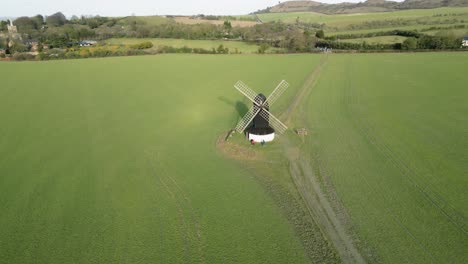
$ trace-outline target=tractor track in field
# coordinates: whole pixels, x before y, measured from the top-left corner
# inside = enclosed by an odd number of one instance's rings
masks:
[[[431,205],[457,229],[464,234],[468,234],[466,217],[450,203],[443,198],[438,192],[434,190],[434,186],[428,182],[426,177],[419,172],[417,168],[413,168],[406,163],[403,158],[394,152],[384,138],[379,137],[373,126],[366,120],[357,115],[352,119],[355,121],[359,130],[383,156],[385,156],[386,160],[400,172],[400,176],[411,185],[415,187],[416,191],[420,193]],[[349,87],[349,82],[346,91],[346,99],[349,100],[352,96],[348,95]],[[346,106],[349,107],[350,102],[347,102]],[[348,76],[350,71],[348,69]],[[349,75],[347,78],[350,79]]]
[[[336,249],[341,259],[345,263],[367,263],[356,246],[353,239],[350,235],[347,227],[342,218],[340,218],[323,190],[319,180],[315,175],[309,155],[302,153],[300,147],[292,143],[286,136],[282,141],[289,164],[289,172],[297,190],[305,203],[310,214],[313,219],[332,243]],[[289,125],[294,114],[297,112],[298,108],[308,96],[315,85],[320,73],[329,58],[326,54],[321,60],[319,64],[307,78],[291,104],[281,117]]]
[[[173,200],[177,207],[177,213],[180,221],[181,233],[184,244],[184,255],[186,264],[192,262],[190,250],[194,243],[195,244],[198,252],[198,263],[206,263],[204,255],[206,247],[204,243],[200,220],[192,204],[191,200],[173,177],[163,170],[159,171],[156,170],[156,166],[163,168],[164,166],[160,165],[160,160],[156,156],[154,161],[151,160],[151,155],[147,152],[149,166],[153,175],[157,177],[157,179],[169,197]],[[183,213],[186,212],[190,215],[188,217]]]

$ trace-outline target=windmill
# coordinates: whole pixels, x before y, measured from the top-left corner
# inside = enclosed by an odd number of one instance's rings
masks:
[[[281,134],[285,132],[287,128],[280,120],[270,113],[270,108],[289,86],[290,85],[284,80],[280,82],[280,83],[268,97],[261,93],[256,93],[240,80],[234,86],[237,90],[249,99],[253,104],[253,105],[244,117],[239,122],[236,127],[236,132],[243,133],[252,122],[252,126],[247,131],[248,139],[257,142],[269,142],[274,140],[275,135],[275,131]]]

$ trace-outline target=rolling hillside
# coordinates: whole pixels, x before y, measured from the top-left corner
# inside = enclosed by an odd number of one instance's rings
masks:
[[[398,2],[381,0],[370,0],[360,3],[350,3],[346,2],[337,4],[329,4],[313,1],[289,1],[277,4],[278,5],[261,10],[256,13],[274,13],[297,12],[314,12],[326,14],[345,14],[358,13],[381,12],[386,12],[398,10],[413,9],[426,9],[444,7],[455,7],[468,6],[468,0],[407,0],[402,2]]]

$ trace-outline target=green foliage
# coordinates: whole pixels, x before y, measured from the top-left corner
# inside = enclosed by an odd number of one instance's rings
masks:
[[[140,44],[136,44],[129,46],[133,49],[138,49],[142,50],[145,49],[149,49],[153,47],[153,43],[149,41],[145,41],[147,42],[138,43]]]
[[[323,30],[318,30],[315,35],[316,37],[320,39],[324,39],[325,38],[325,34]]]
[[[229,31],[232,29],[232,25],[230,21],[226,20],[225,22],[224,20],[224,28]]]
[[[262,43],[259,48],[258,51],[259,54],[265,54],[265,53],[269,48],[270,50],[270,45],[269,45],[266,43]]]
[[[58,12],[54,14],[46,17],[46,24],[49,26],[61,26],[68,22],[65,16],[65,15],[60,12]]]
[[[436,49],[440,50],[447,49],[456,49],[460,48],[461,44],[461,39],[453,35],[448,34],[450,35],[440,34],[442,35],[432,36],[424,35],[418,39],[418,48],[421,49]]]
[[[43,16],[39,14],[33,17],[31,17],[31,20],[33,20],[36,26],[36,29],[41,29],[42,26],[45,22],[45,20]]]
[[[341,39],[339,40],[347,39],[366,38],[382,36],[397,36],[410,37],[419,38],[422,34],[416,31],[404,30],[400,30],[396,29],[398,30],[385,31],[371,32],[365,33],[343,34],[331,35],[333,36],[326,37],[326,39],[332,40]]]
[[[38,29],[39,24],[38,26],[34,20],[28,17],[20,17],[16,19],[15,18],[14,23],[17,27],[19,32],[21,32],[26,33],[36,29]]]
[[[0,49],[6,49],[8,46],[7,39],[5,38],[0,37]]]
[[[29,47],[19,42],[14,42],[12,46],[11,46],[9,50],[11,54],[18,52],[25,52],[29,51]]]
[[[416,49],[418,44],[417,45],[417,40],[416,38],[410,37],[411,38],[407,38],[402,44],[402,49],[407,50],[412,50]]]
[[[49,45],[52,48],[63,48],[68,46],[68,42],[71,40],[68,37],[68,36],[60,34],[55,33],[51,33],[53,34],[48,35],[46,41],[44,41],[44,43]]]
[[[218,54],[228,54],[229,52],[229,48],[225,47],[224,46],[222,43],[221,46],[220,44],[216,50]]]
[[[4,20],[0,21],[0,31],[7,31],[8,22],[6,21],[2,21]]]
[[[13,54],[13,59],[17,61],[20,61],[33,60],[37,57],[31,54],[25,53],[17,52]]]

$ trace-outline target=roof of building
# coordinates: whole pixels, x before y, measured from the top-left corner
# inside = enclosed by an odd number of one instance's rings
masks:
[[[466,38],[465,36],[463,40],[468,40],[468,36]]]

